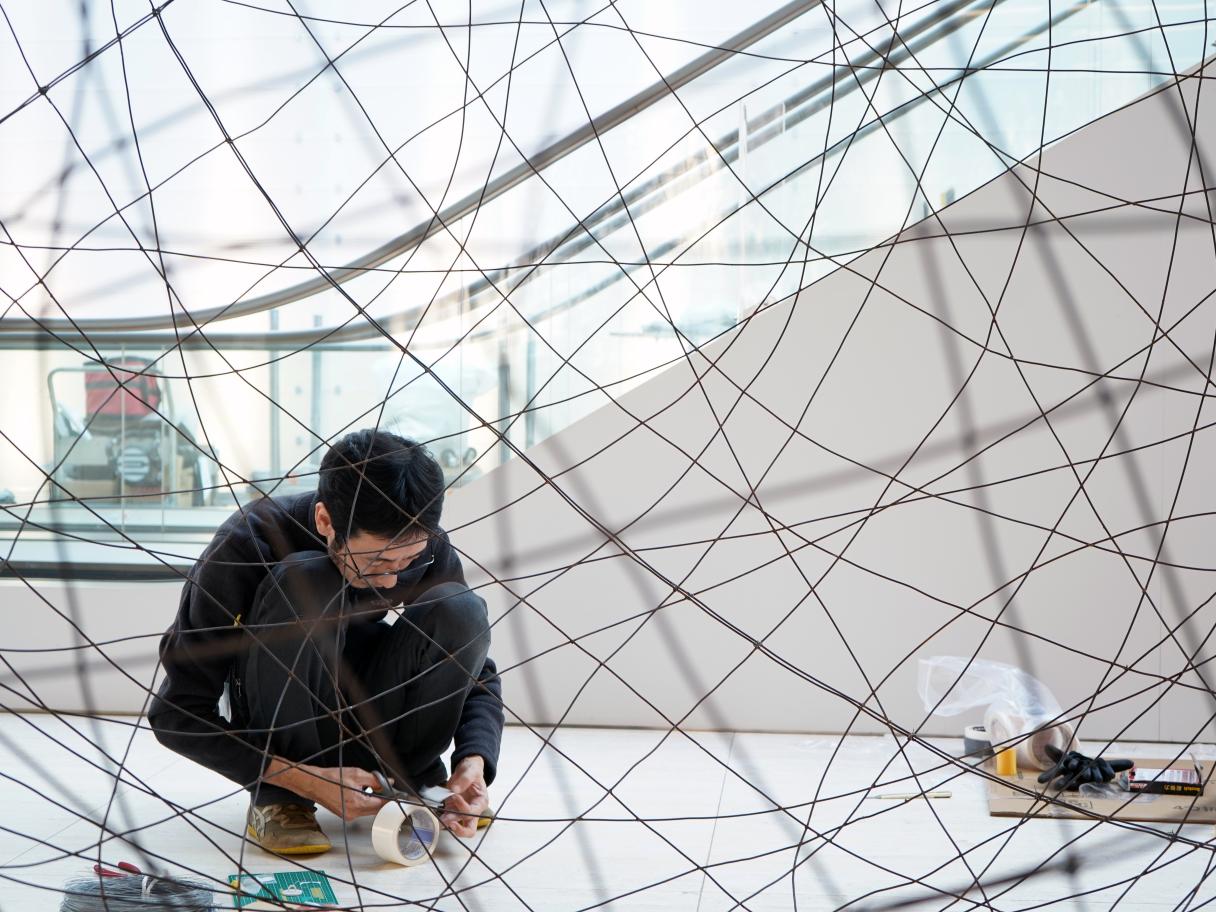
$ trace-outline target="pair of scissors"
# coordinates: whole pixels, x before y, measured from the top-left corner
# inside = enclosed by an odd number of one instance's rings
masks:
[[[439,786],[429,786],[417,792],[396,789],[389,782],[386,775],[378,771],[373,771],[378,784],[376,789],[364,789],[368,794],[381,798],[426,807],[438,816],[445,812],[445,800],[453,794],[450,790]]]
[[[439,817],[445,813],[445,801],[455,793],[443,786],[428,786],[416,793],[395,789],[384,774],[378,771],[373,771],[378,783],[377,789],[364,789],[367,794],[385,799],[425,807]],[[487,808],[484,814],[477,817],[477,828],[482,829],[489,825],[493,818],[492,810]]]
[[[108,868],[101,864],[94,864],[93,869],[94,873],[104,878],[115,878],[133,875],[143,875],[143,872],[135,865],[125,861],[117,863],[117,870]]]
[[[123,861],[117,863],[116,869],[111,869],[100,863],[94,864],[93,871],[101,878],[122,878],[132,876],[141,877],[140,892],[141,898],[153,897],[159,877],[155,875],[144,873],[139,867],[129,862]]]

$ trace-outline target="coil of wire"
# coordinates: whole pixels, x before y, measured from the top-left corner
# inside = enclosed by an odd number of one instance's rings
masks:
[[[160,910],[173,910],[177,912],[211,912],[214,908],[211,888],[200,882],[159,877],[143,874],[118,877],[86,876],[70,880],[65,886],[59,912],[156,912]]]

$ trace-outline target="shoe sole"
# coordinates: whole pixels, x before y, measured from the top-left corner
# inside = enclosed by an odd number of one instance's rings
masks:
[[[247,826],[247,834],[249,838],[266,851],[284,855],[295,855],[318,854],[328,851],[333,847],[331,843],[271,848],[260,842],[255,831],[252,826]]]

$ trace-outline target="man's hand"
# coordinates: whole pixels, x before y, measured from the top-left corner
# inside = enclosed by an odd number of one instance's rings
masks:
[[[284,788],[312,800],[346,821],[376,814],[387,800],[366,794],[361,790],[366,786],[376,789],[380,783],[372,773],[358,768],[340,767],[325,768],[303,764],[293,764],[278,757],[271,757],[262,780]]]
[[[489,807],[487,787],[484,778],[484,760],[480,756],[472,755],[461,760],[454,770],[447,783],[447,788],[454,794],[445,800],[445,812],[440,819],[441,823],[455,835],[469,838],[476,834],[478,817],[485,814]]]

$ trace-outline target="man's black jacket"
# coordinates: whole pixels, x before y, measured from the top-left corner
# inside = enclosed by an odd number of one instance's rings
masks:
[[[242,614],[249,610],[258,587],[272,566],[293,552],[325,550],[325,541],[316,528],[314,518],[315,492],[262,499],[239,510],[224,522],[187,577],[175,621],[160,641],[160,657],[166,674],[149,710],[149,723],[162,744],[246,787],[260,778],[268,755],[218,712],[218,701],[238,653],[254,644],[239,626]],[[500,682],[494,662],[489,658],[466,700],[454,740],[453,764],[474,753],[484,758],[487,785],[495,775],[503,723]],[[389,590],[348,590],[357,601],[360,623],[382,619],[389,605],[412,601],[428,587],[447,581],[465,582],[461,562],[442,528],[427,547],[434,559],[420,574],[407,568],[399,574],[399,587]],[[425,562],[425,552],[414,563]]]

